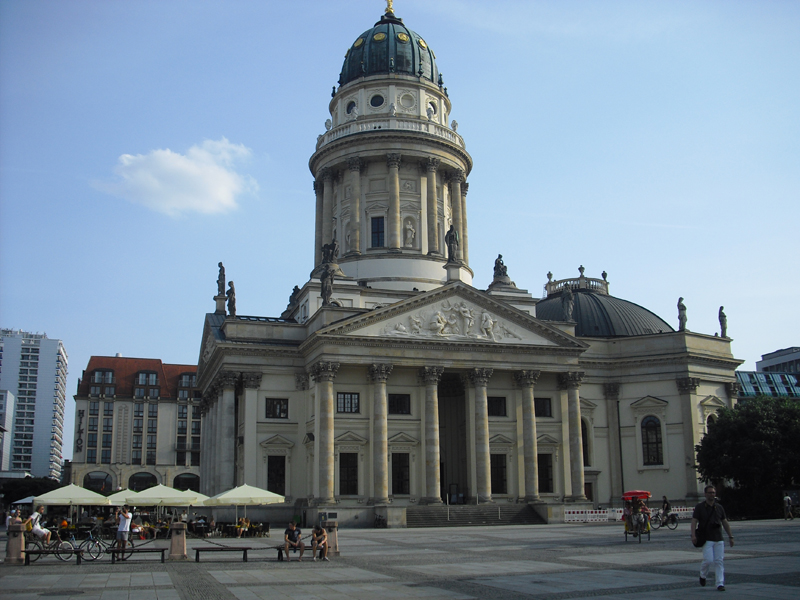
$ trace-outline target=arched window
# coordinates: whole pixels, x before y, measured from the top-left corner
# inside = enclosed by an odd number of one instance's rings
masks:
[[[584,466],[590,466],[591,464],[590,457],[589,438],[587,425],[585,420],[581,420],[581,436],[582,440],[583,462]]]
[[[92,491],[106,495],[108,495],[113,491],[112,484],[112,479],[111,475],[104,472],[99,472],[95,471],[86,474],[83,481],[83,487]]]
[[[661,424],[659,419],[653,416],[648,416],[642,421],[641,426],[643,461],[643,465],[663,465],[663,454],[661,430]]]
[[[181,474],[174,478],[172,487],[181,491],[191,490],[199,493],[199,482],[200,484],[199,476],[192,474]]]
[[[136,492],[140,492],[155,486],[159,483],[154,475],[146,472],[139,472],[130,477],[128,485],[129,489]]]

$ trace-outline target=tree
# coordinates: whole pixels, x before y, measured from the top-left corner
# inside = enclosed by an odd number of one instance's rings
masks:
[[[737,487],[751,492],[783,489],[800,485],[800,402],[786,398],[777,398],[762,396],[741,403],[732,409],[723,408],[718,412],[716,420],[709,424],[708,432],[696,448],[699,474],[704,481],[731,481]]]
[[[39,478],[28,477],[21,479],[16,479],[8,480],[0,489],[3,495],[3,503],[9,507],[12,503],[29,496],[38,496],[58,488],[62,487],[62,484],[52,479],[44,478]]]

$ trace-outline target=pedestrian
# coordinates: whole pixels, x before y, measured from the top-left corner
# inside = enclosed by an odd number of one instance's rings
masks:
[[[302,561],[305,546],[301,539],[301,531],[293,521],[289,523],[288,527],[285,531],[285,542],[284,551],[288,562],[290,561],[289,554],[289,550],[297,551],[299,548],[300,554],[297,562]]]
[[[691,529],[691,541],[697,547],[702,547],[703,555],[703,560],[701,564],[699,582],[701,586],[705,586],[707,574],[712,563],[714,564],[716,585],[718,591],[725,591],[724,580],[724,543],[722,533],[723,528],[727,534],[732,548],[734,544],[734,538],[723,506],[716,501],[716,491],[714,486],[708,485],[704,489],[705,501],[695,506],[692,518]]]
[[[787,493],[783,499],[784,507],[784,518],[785,520],[789,519],[793,520],[794,516],[792,512],[792,508],[793,504],[791,496]]]
[[[117,530],[116,537],[120,551],[117,556],[120,560],[124,559],[124,551],[127,545],[128,537],[130,530],[132,516],[126,504],[121,509],[116,510],[116,516]]]

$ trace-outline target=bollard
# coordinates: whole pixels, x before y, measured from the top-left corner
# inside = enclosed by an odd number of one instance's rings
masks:
[[[23,552],[25,547],[25,539],[24,534],[25,528],[21,522],[16,523],[12,522],[9,525],[7,535],[7,545],[5,563],[13,565],[20,565],[24,564]]]
[[[322,521],[321,526],[325,529],[328,534],[328,556],[338,556],[340,555],[338,543],[338,521]]]
[[[170,527],[171,536],[169,560],[187,560],[186,536],[187,524],[182,522],[173,522]]]

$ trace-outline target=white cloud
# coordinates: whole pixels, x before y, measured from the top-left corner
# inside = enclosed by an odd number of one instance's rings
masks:
[[[108,182],[93,182],[95,188],[170,216],[176,216],[192,212],[207,214],[227,212],[237,207],[236,199],[240,194],[258,191],[258,183],[249,176],[238,174],[233,167],[251,156],[251,151],[243,145],[231,143],[224,137],[217,141],[207,140],[199,145],[194,145],[183,155],[167,149],[154,150],[144,155],[122,154],[114,171],[118,179]]]

